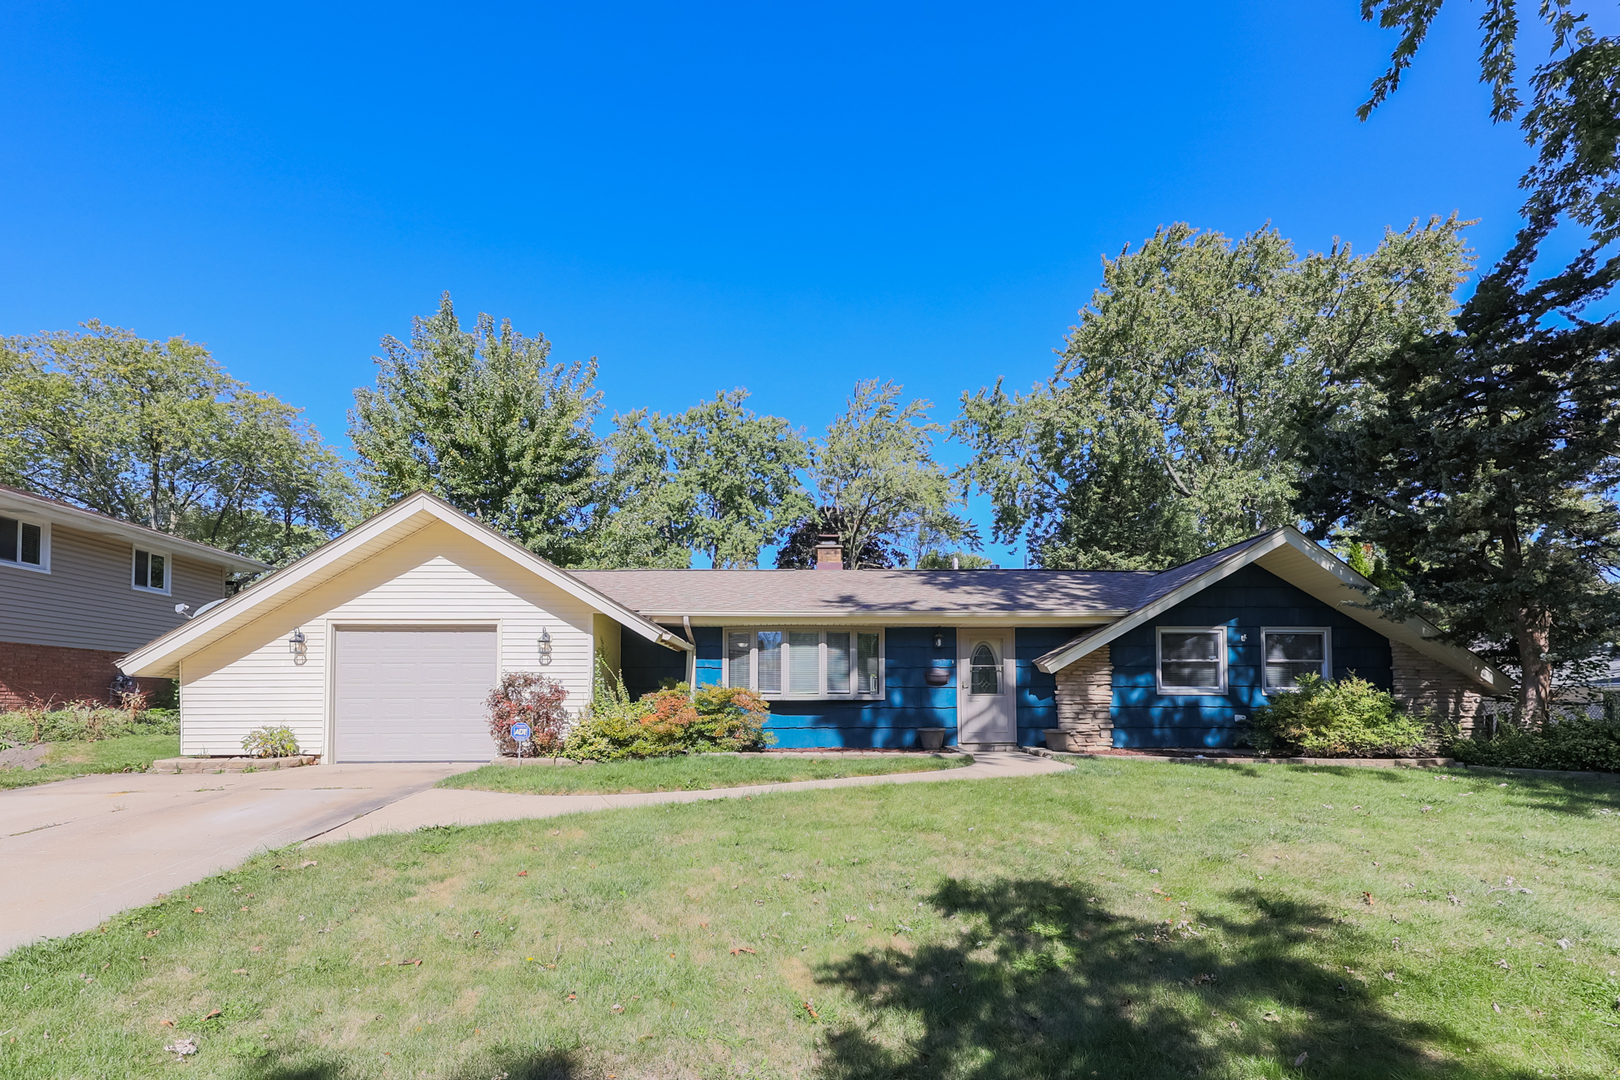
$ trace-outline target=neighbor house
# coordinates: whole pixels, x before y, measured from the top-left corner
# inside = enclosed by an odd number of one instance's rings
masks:
[[[225,597],[230,576],[269,569],[264,564],[8,486],[0,485],[0,710],[36,702],[107,701],[120,656],[185,621],[177,605],[190,612]]]
[[[1364,578],[1293,529],[1278,529],[1166,572],[999,570],[844,570],[835,544],[822,547],[814,570],[562,570],[431,496],[418,493],[126,657],[120,663],[131,675],[180,679],[183,754],[234,753],[246,731],[267,724],[291,726],[304,750],[328,761],[480,760],[495,753],[484,720],[484,700],[502,671],[539,670],[564,685],[575,708],[588,705],[598,662],[639,695],[668,682],[751,687],[771,704],[770,728],[782,747],[911,747],[923,728],[944,728],[949,742],[968,747],[1056,744],[1071,748],[1228,746],[1252,711],[1308,673],[1332,679],[1354,672],[1409,703],[1468,726],[1483,697],[1510,692],[1509,678],[1469,652],[1440,642],[1426,623],[1389,621],[1365,606]]]

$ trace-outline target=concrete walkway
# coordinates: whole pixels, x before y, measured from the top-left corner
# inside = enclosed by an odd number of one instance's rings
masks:
[[[1073,766],[1019,752],[980,752],[971,765],[953,769],[701,790],[603,795],[539,795],[442,788],[419,791],[313,838],[311,843],[326,843],[438,825],[470,825],[504,821],[544,818],[585,811],[754,796],[771,793],[873,785],[1020,777],[1067,771]]]

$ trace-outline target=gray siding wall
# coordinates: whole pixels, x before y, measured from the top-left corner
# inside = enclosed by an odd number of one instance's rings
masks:
[[[196,607],[225,596],[225,567],[171,554],[171,596],[136,590],[132,587],[132,543],[52,523],[49,574],[0,564],[0,641],[74,648],[131,651],[183,622],[173,607],[182,602]]]

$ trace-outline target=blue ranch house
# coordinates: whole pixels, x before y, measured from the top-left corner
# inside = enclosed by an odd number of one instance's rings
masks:
[[[1076,750],[1112,747],[1230,747],[1252,711],[1308,673],[1332,679],[1354,673],[1416,707],[1470,726],[1483,696],[1507,693],[1509,678],[1470,652],[1434,640],[1436,629],[1421,622],[1395,623],[1366,608],[1361,575],[1292,528],[1284,527],[1163,572],[1008,570],[844,570],[835,544],[820,548],[815,570],[653,570],[573,571],[579,579],[691,643],[679,653],[626,627],[621,633],[619,667],[633,696],[657,688],[664,680],[754,688],[772,703],[771,728],[783,748],[917,747],[921,728],[944,728],[948,742],[970,749],[1029,744]]]
[[[565,570],[431,495],[419,491],[117,661],[129,676],[179,680],[181,752],[195,757],[236,754],[245,735],[264,724],[286,725],[320,761],[476,761],[496,755],[485,700],[505,673],[540,670],[565,690],[570,709],[589,706],[598,664],[620,673],[627,690],[639,696],[667,680],[755,689],[771,702],[771,728],[783,748],[909,748],[935,736],[968,749],[1039,745],[1075,750],[1121,747],[1223,747],[1235,742],[1253,710],[1311,673],[1333,680],[1354,672],[1414,706],[1470,727],[1483,697],[1510,692],[1509,678],[1466,650],[1445,644],[1422,621],[1392,622],[1366,607],[1361,576],[1293,529],[1278,529],[1164,572],[1013,570],[845,570],[835,541],[818,547],[816,568],[800,570]]]

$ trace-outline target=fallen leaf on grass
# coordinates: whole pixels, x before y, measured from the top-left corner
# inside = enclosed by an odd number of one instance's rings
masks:
[[[158,1021],[159,1025],[169,1027],[171,1028],[175,1026],[175,1022],[173,1019],[165,1018]]]
[[[305,860],[300,865],[300,869],[302,869],[317,866],[318,862],[315,860]]]
[[[624,1012],[624,1005],[616,1003],[611,1007],[610,1011],[616,1014]]]
[[[399,962],[397,966],[420,966],[424,962],[420,959],[407,959]]]
[[[1303,1052],[1294,1060],[1294,1067],[1298,1068],[1304,1065],[1308,1058],[1308,1052]]]
[[[1363,894],[1364,903],[1369,907],[1374,906],[1375,902],[1373,895],[1369,892],[1364,891]]]
[[[523,870],[516,873],[518,877],[524,877],[528,876],[528,870]]]
[[[205,1021],[222,1016],[222,1009],[216,1008],[205,1015],[204,1019]]]
[[[204,908],[200,907],[193,908],[193,913],[199,914],[204,913]]]
[[[1281,1017],[1274,1011],[1268,1010],[1263,1014],[1262,1019],[1267,1022],[1281,1022]]]
[[[232,974],[245,975],[249,974],[248,969],[244,968],[239,968],[233,970]]]
[[[803,1002],[803,1007],[813,1020],[819,1019],[819,1015],[812,1002],[808,1001]]]
[[[757,955],[756,950],[745,946],[743,947],[734,947],[730,949],[730,955],[737,955],[741,953],[745,953],[753,955]]]
[[[263,951],[263,946],[255,945],[250,948],[250,952],[258,953]]]
[[[160,930],[155,929],[147,931],[145,936],[148,938],[154,938],[160,935]]]
[[[567,995],[566,1001],[572,1002],[577,999],[577,994],[572,992]]]
[[[1499,1004],[1493,1002],[1492,1005],[1493,1012],[1497,1013],[1501,1013],[1501,1008]]]

